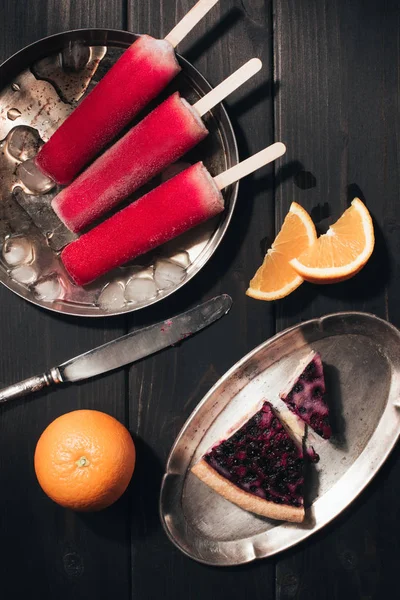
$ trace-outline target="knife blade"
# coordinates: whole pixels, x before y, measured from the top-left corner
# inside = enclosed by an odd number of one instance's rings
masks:
[[[93,377],[121,367],[134,362],[168,347],[176,344],[198,332],[223,316],[230,310],[232,303],[230,296],[224,294],[211,299],[168,320],[135,331],[71,359],[41,375],[32,377],[21,382],[12,385],[0,391],[0,403],[35,392],[53,384],[74,382]]]

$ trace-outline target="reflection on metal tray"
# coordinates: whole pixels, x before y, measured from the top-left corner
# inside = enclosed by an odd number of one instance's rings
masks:
[[[0,92],[0,217],[0,281],[15,293],[42,307],[62,313],[84,316],[107,316],[129,312],[152,304],[169,295],[187,283],[208,261],[223,237],[230,220],[236,200],[238,185],[232,185],[224,191],[226,209],[222,216],[201,225],[150,253],[115,271],[84,288],[72,284],[58,256],[62,247],[76,237],[61,224],[50,207],[50,202],[59,189],[49,180],[37,177],[32,160],[42,145],[59,125],[136,38],[136,34],[112,30],[88,29],[68,32],[45,38],[20,51],[0,66],[0,77],[5,86]],[[204,120],[211,134],[180,161],[170,167],[131,197],[130,201],[190,164],[202,159],[213,176],[238,163],[238,154],[233,130],[224,108],[218,105]],[[169,94],[178,89],[192,104],[212,88],[198,71],[180,56],[182,71],[158,99],[143,111],[141,117]]]
[[[273,555],[298,543],[327,524],[352,502],[368,483],[386,459],[397,440],[400,430],[400,332],[385,321],[365,313],[339,313],[306,322],[282,332],[255,349],[241,360],[217,382],[189,418],[171,450],[162,486],[160,501],[161,518],[168,536],[184,553],[201,562],[213,565],[234,565]],[[226,431],[264,397],[274,404],[279,404],[278,396],[299,361],[311,350],[320,352],[324,365],[333,434],[331,441],[313,438],[313,446],[320,456],[320,462],[307,470],[305,489],[306,519],[301,525],[272,521],[249,513],[230,503],[210,489],[189,472],[191,465],[199,459],[211,445],[224,438]]]

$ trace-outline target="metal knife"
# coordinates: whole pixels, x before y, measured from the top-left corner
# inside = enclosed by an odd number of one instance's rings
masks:
[[[35,392],[53,384],[74,382],[92,377],[118,368],[143,358],[169,346],[176,344],[211,324],[229,311],[233,302],[230,296],[224,294],[216,297],[170,319],[133,332],[89,351],[53,368],[41,375],[35,376],[0,390],[0,403]]]

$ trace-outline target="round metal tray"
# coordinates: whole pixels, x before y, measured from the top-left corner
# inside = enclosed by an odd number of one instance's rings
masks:
[[[66,273],[59,258],[60,249],[74,237],[58,220],[50,207],[51,200],[60,188],[54,188],[41,194],[33,193],[26,185],[26,178],[21,175],[22,163],[31,157],[119,57],[138,36],[125,31],[98,29],[84,29],[66,32],[45,38],[19,51],[0,66],[0,80],[5,84],[0,93],[0,274],[0,281],[13,292],[33,303],[49,310],[77,316],[103,317],[130,312],[150,305],[170,295],[187,283],[206,263],[221,241],[230,221],[237,197],[238,183],[224,190],[226,210],[221,216],[197,227],[84,288],[73,284]],[[202,160],[213,176],[238,163],[238,153],[233,129],[223,106],[219,105],[204,118],[210,135],[180,161],[155,178],[129,200],[136,198],[189,164]],[[140,118],[173,91],[178,90],[191,103],[208,92],[212,87],[191,64],[179,56],[182,71],[161,96],[141,113]],[[154,282],[146,285],[154,295],[141,300],[131,284],[142,278]]]

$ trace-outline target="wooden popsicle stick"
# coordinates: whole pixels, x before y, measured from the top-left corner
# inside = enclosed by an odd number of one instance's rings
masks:
[[[199,0],[195,5],[181,20],[171,31],[165,38],[171,45],[175,48],[197,24],[219,0]]]
[[[262,68],[262,64],[261,60],[257,58],[253,58],[246,63],[198,101],[193,106],[200,116],[202,116],[233,92],[254,75]]]
[[[221,190],[229,185],[250,174],[258,169],[282,156],[286,151],[286,147],[282,142],[277,142],[268,147],[245,160],[224,172],[215,177],[214,176],[214,181],[219,189]]]

